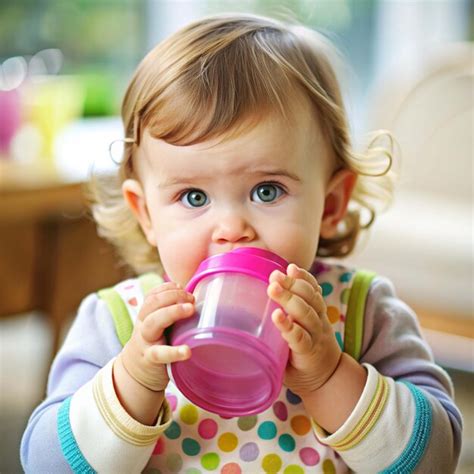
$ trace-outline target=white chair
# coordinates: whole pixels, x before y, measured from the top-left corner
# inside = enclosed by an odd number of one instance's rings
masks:
[[[370,107],[369,129],[388,129],[392,131],[401,148],[401,168],[393,206],[377,218],[369,237],[349,261],[388,276],[394,281],[400,296],[418,311],[424,327],[474,338],[472,321],[473,295],[472,184],[474,97],[474,47],[472,43],[457,43],[446,46],[427,56],[416,72],[404,75],[402,66],[388,72],[376,87],[373,101]],[[448,364],[460,362],[444,361]]]

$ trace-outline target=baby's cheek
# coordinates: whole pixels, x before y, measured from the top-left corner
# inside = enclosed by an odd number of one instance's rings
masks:
[[[285,233],[279,235],[278,241],[275,242],[275,248],[274,252],[286,259],[289,263],[294,263],[301,268],[309,270],[316,256],[318,241],[317,237],[306,232],[306,230],[300,226],[295,226],[292,228],[287,228]]]
[[[169,279],[185,287],[197,269],[201,260],[200,259],[193,250],[192,245],[188,244],[179,245],[172,242],[162,242],[159,246],[159,252],[164,271]]]

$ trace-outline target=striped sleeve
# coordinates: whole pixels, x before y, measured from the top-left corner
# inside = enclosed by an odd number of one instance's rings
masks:
[[[365,306],[363,336],[361,347],[360,362],[368,369],[368,379],[361,398],[345,424],[336,432],[329,436],[316,428],[318,435],[322,441],[334,447],[352,470],[366,472],[455,472],[461,447],[462,417],[455,403],[452,383],[447,373],[434,362],[431,350],[422,336],[415,313],[397,297],[393,285],[386,279],[377,276],[371,284]]]
[[[364,364],[368,372],[367,382],[361,397],[349,418],[335,433],[329,435],[314,423],[314,429],[319,440],[335,449],[351,469],[357,472],[413,472],[423,456],[431,429],[431,406],[421,391],[411,384],[396,381],[382,375],[372,365]]]
[[[159,437],[171,423],[171,411],[165,398],[155,426],[146,426],[133,419],[122,407],[115,393],[112,378],[112,370],[113,360],[97,373],[96,377],[83,386],[71,397],[65,400],[59,410],[57,420],[59,440],[62,452],[73,472],[136,472],[143,469],[150,457]]]

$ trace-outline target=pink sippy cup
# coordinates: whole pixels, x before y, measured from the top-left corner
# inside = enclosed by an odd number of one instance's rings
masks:
[[[193,354],[189,360],[171,364],[172,376],[176,385],[187,399],[203,409],[228,417],[256,414],[268,408],[279,395],[288,358],[289,348],[272,321],[271,314],[279,305],[267,297],[268,276],[276,269],[286,272],[287,262],[271,252],[256,248],[239,248],[226,253],[213,256],[203,261],[187,286],[187,290],[194,293],[196,313],[190,318],[180,321],[173,326],[170,336],[171,345],[188,344]]]

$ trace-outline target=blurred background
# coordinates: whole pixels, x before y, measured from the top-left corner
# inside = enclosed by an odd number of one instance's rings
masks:
[[[436,360],[449,371],[454,381],[457,401],[465,417],[464,444],[458,473],[474,472],[473,359],[473,267],[472,214],[474,90],[474,2],[469,0],[396,1],[370,0],[217,1],[193,0],[0,0],[0,410],[0,473],[21,473],[18,454],[19,441],[32,408],[44,397],[45,374],[80,301],[87,293],[112,284],[130,273],[118,264],[112,249],[97,235],[88,214],[83,185],[91,170],[114,170],[108,153],[109,143],[122,137],[119,113],[121,97],[138,62],[157,42],[190,21],[203,15],[226,11],[252,12],[301,22],[326,34],[338,46],[346,63],[339,71],[355,145],[362,146],[369,131],[381,128],[392,129],[400,145],[398,186],[394,205],[381,216],[348,263],[372,269],[393,279],[401,297],[417,310],[425,336],[431,343]]]

